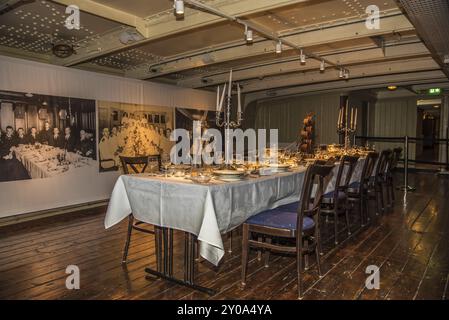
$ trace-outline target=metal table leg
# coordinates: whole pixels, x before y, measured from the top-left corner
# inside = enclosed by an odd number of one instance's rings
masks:
[[[145,268],[145,272],[149,274],[145,277],[148,279],[153,279],[148,275],[152,275],[177,284],[181,285],[212,295],[216,294],[215,290],[201,286],[195,284],[195,257],[196,237],[189,233],[185,233],[184,250],[184,281],[173,277],[173,230],[166,228],[156,227],[156,245],[157,271],[149,267]]]

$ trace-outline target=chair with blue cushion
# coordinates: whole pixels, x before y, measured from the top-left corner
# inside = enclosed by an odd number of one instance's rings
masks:
[[[156,163],[160,171],[161,165],[161,155],[150,155],[146,156],[130,157],[120,156],[120,160],[122,164],[123,172],[125,174],[129,174],[133,173],[135,174],[144,173],[149,164],[152,162]],[[122,261],[123,265],[127,263],[128,252],[131,240],[132,231],[134,230],[145,233],[150,234],[155,234],[156,237],[160,237],[159,233],[153,229],[148,228],[149,225],[145,223],[134,218],[131,213],[128,218],[128,227],[127,234],[123,256]],[[133,169],[131,172],[129,168]]]
[[[373,175],[370,179],[368,187],[368,200],[375,200],[376,204],[376,215],[380,215],[380,213],[385,211],[384,192],[384,181],[388,163],[389,160],[392,155],[392,150],[388,149],[381,152],[377,161],[375,167]]]
[[[318,271],[321,277],[320,254],[319,255],[320,244],[319,215],[323,191],[323,180],[332,170],[333,166],[327,165],[320,165],[312,164],[306,171],[299,202],[296,207],[291,205],[282,206],[275,209],[262,212],[250,218],[243,224],[242,257],[242,285],[246,286],[246,279],[249,249],[252,248],[267,250],[267,258],[269,251],[296,254],[297,263],[298,293],[299,297],[302,297],[301,276],[301,272],[303,268],[303,257],[306,258],[315,252]],[[281,238],[296,239],[296,246],[290,245],[284,241],[272,242],[272,238]],[[314,192],[314,182],[317,182],[317,188]],[[257,235],[253,240],[253,235]],[[314,199],[312,203],[312,196]]]
[[[368,208],[368,187],[375,164],[379,156],[379,154],[375,152],[371,152],[367,154],[363,166],[360,181],[355,181],[349,184],[348,189],[348,201],[351,206],[354,207],[357,205],[359,210],[361,227],[364,227],[370,220]]]
[[[339,243],[339,215],[345,214],[346,228],[348,235],[351,235],[349,216],[349,208],[347,200],[347,189],[352,176],[353,172],[359,158],[355,156],[344,155],[340,160],[338,167],[337,175],[335,181],[335,190],[334,190],[323,195],[321,213],[326,216],[326,222],[329,216],[333,216],[334,230],[334,241],[336,245]]]

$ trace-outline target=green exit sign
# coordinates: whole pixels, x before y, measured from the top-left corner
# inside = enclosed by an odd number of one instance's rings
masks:
[[[431,95],[440,95],[441,93],[441,88],[431,88],[429,89],[428,90],[428,94]]]

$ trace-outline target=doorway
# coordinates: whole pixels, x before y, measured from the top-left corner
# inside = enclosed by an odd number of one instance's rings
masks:
[[[417,107],[417,132],[416,137],[419,139],[416,144],[416,159],[425,162],[438,162],[439,158],[439,145],[436,141],[440,135],[440,123],[441,105],[441,101],[438,102],[429,100],[429,104],[423,103]],[[419,166],[427,167],[432,165],[430,164],[421,164]]]

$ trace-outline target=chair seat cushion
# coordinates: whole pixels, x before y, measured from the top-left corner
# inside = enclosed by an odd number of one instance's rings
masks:
[[[360,182],[356,181],[353,182],[348,185],[348,192],[351,193],[358,193],[360,189]]]
[[[296,210],[293,212],[280,210],[278,207],[277,209],[269,210],[260,213],[248,219],[246,223],[254,225],[263,226],[274,228],[287,229],[292,230],[296,230],[298,216]],[[307,230],[313,228],[315,224],[314,220],[309,217],[303,217],[303,230]]]
[[[277,209],[281,211],[296,212],[297,212],[299,205],[299,201],[278,207]]]
[[[330,192],[329,192],[323,195],[323,199],[329,199],[334,198],[334,196],[335,190]],[[341,191],[338,191],[338,198],[341,199],[346,197],[346,196],[345,192]]]

